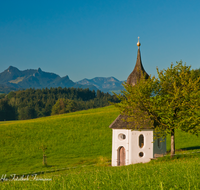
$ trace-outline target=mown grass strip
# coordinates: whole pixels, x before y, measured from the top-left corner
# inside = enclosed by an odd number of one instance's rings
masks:
[[[200,158],[198,153],[198,155],[193,155],[171,159],[167,161],[162,158],[150,162],[145,164],[138,164],[120,167],[105,167],[101,166],[95,167],[89,166],[82,168],[71,169],[67,171],[58,172],[53,174],[46,174],[42,176],[38,176],[38,179],[51,179],[51,181],[10,181],[0,184],[1,189],[85,189],[122,189],[126,190],[133,189],[164,189],[200,189],[200,166],[199,162]]]

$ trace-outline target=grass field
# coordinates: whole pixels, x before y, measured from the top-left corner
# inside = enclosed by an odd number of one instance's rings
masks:
[[[0,122],[0,144],[1,148],[0,155],[0,175],[5,174],[9,175],[13,174],[36,173],[42,171],[54,170],[69,167],[70,169],[57,172],[48,173],[38,176],[38,178],[49,178],[53,181],[9,181],[0,183],[0,189],[171,189],[200,189],[200,153],[191,153],[200,151],[200,138],[195,136],[178,131],[176,133],[176,145],[177,153],[182,155],[177,155],[172,161],[168,156],[154,160],[146,164],[138,164],[120,167],[110,167],[111,152],[112,132],[109,126],[119,114],[117,109],[110,105],[109,107],[94,109],[55,116],[23,121],[16,121]],[[43,153],[41,149],[43,145],[47,147],[46,153],[47,157],[47,166],[42,166],[42,157]],[[169,152],[170,144],[170,140],[168,137],[167,142],[167,149]]]
[[[111,152],[111,135],[112,131],[108,128],[110,124],[118,115],[118,111],[112,107],[108,107],[104,108],[94,109],[55,116],[30,120],[3,122],[0,123],[0,144],[1,148],[0,155],[0,165],[1,163],[0,174],[5,173],[9,174],[14,173],[23,173],[67,167],[70,167],[78,165],[96,163],[99,156],[110,158]],[[42,162],[43,153],[41,147],[43,145],[47,147],[46,154],[48,167],[43,167]]]

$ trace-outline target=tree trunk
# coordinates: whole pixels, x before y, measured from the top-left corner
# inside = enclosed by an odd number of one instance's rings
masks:
[[[47,165],[46,160],[46,156],[47,155],[43,154],[43,165],[47,166],[45,165]]]
[[[174,156],[175,152],[175,131],[173,128],[171,131],[171,158]]]

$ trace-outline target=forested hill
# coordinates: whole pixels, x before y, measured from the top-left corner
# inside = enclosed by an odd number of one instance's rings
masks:
[[[40,117],[49,116],[53,114],[58,114],[71,112],[79,110],[83,110],[92,108],[103,107],[109,105],[109,102],[118,102],[118,100],[115,96],[108,93],[104,93],[98,90],[96,92],[88,89],[72,88],[64,88],[58,87],[60,88],[32,89],[32,88],[24,90],[14,91],[11,92],[7,95],[0,95],[0,121],[7,120],[24,119],[28,119]]]

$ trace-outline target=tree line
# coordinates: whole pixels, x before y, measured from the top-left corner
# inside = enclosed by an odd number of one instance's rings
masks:
[[[30,89],[15,91],[11,91],[8,95],[2,94],[0,96],[0,121],[9,120],[20,120],[29,119],[48,116],[56,114],[59,114],[71,112],[79,110],[91,109],[92,108],[103,107],[109,105],[109,102],[120,102],[115,95],[111,95],[108,93],[101,92],[99,89],[97,92],[88,89],[74,88],[63,88],[59,87],[57,88],[36,89],[30,88]]]

